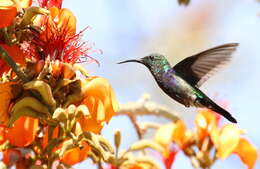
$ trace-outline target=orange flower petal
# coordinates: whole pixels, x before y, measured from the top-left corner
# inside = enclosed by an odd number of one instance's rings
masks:
[[[172,133],[173,133],[175,128],[175,124],[173,123],[169,123],[169,124],[161,126],[156,132],[155,137],[155,141],[165,147],[169,147],[168,146],[172,141]]]
[[[107,123],[118,109],[118,104],[116,100],[115,95],[111,86],[106,79],[99,77],[91,77],[93,78],[88,78],[86,81],[83,91],[85,91],[84,95],[87,96],[93,96],[98,98],[103,102],[106,113],[106,116],[105,119]]]
[[[14,124],[14,126],[8,129],[6,137],[10,142],[11,144],[15,146],[22,147],[30,145],[34,140],[36,136],[38,129],[39,123],[38,119],[33,118],[29,117],[20,117]]]
[[[255,147],[246,140],[247,139],[241,138],[239,141],[239,142],[235,150],[235,153],[239,156],[243,163],[247,165],[248,169],[253,169],[254,166],[258,157],[258,153],[256,147]]]
[[[239,142],[240,138],[241,130],[239,130],[236,126],[232,124],[228,124],[221,129],[219,137],[217,141],[217,146],[216,144],[217,150],[217,156],[222,159],[224,159],[228,157],[236,148]]]
[[[0,118],[0,123],[6,124],[5,123],[8,121],[9,117],[8,111],[11,99],[13,98],[12,89],[12,85],[16,83],[14,82],[10,82],[6,83],[1,83],[0,86],[0,108],[1,106],[0,112],[1,120]]]
[[[181,120],[179,120],[176,124],[175,129],[172,136],[173,141],[182,149],[185,149],[188,143],[191,136],[191,135],[190,131],[187,130],[185,125],[183,121]]]
[[[59,20],[55,18],[58,17],[60,9],[56,7],[52,7],[48,9],[50,11],[50,15],[53,20],[57,22]]]
[[[102,128],[104,123],[101,122],[97,120],[97,114],[105,114],[103,107],[102,109],[98,108],[101,107],[98,105],[103,104],[98,100],[100,99],[97,99],[93,96],[89,96],[83,100],[82,104],[84,104],[88,107],[90,114],[91,112],[91,117],[83,117],[79,119],[79,122],[83,131],[90,131],[95,133],[99,133]]]
[[[0,24],[0,28],[6,27],[12,24],[13,20],[15,17],[17,13],[17,8],[15,2],[11,0],[0,0],[0,19],[1,17]],[[23,8],[27,8],[27,7],[31,6],[32,2],[32,0],[20,0],[16,1],[19,3],[19,7]]]
[[[96,121],[99,123],[101,123],[105,121],[105,117],[106,115],[104,106],[101,100],[100,99],[96,99],[97,105],[97,109],[96,113],[97,111],[97,116]]]
[[[69,165],[73,165],[82,161],[86,159],[90,150],[90,148],[88,144],[84,142],[83,142],[80,144],[84,147],[81,149],[77,147],[78,148],[74,148],[70,150],[66,151],[62,159],[60,160],[63,162]]]
[[[32,2],[32,0],[20,0],[20,4],[22,8],[27,8],[31,6]]]
[[[207,109],[204,109],[200,110],[196,117],[196,120],[195,120],[197,135],[199,140],[203,140],[204,138],[210,134],[211,130],[217,126],[217,121],[216,117],[211,110]]]
[[[1,17],[0,24],[0,28],[3,28],[8,26],[12,24],[13,20],[15,17],[17,13],[17,11],[16,7],[12,6],[2,6],[0,3],[0,19]],[[1,4],[1,0],[0,2]]]
[[[77,22],[76,18],[73,14],[69,9],[64,8],[62,9],[61,9],[59,17],[60,18],[59,20],[58,27],[62,28],[62,27],[66,30],[72,33],[73,34],[77,33],[76,32],[76,22]]]
[[[81,125],[82,130],[87,131],[91,131],[95,133],[99,133],[103,126],[105,122],[108,122],[118,109],[118,105],[113,91],[112,88],[106,79],[98,77],[91,77],[81,82],[82,90],[84,93],[84,97],[85,97],[81,104],[85,104],[88,108],[91,115],[87,117],[83,117],[78,120]]]
[[[4,48],[9,55],[10,56],[11,56],[14,61],[22,66],[26,65],[25,64],[25,56],[22,51],[19,47],[15,45],[13,46],[9,46],[5,44],[0,44],[0,46]],[[4,72],[8,72],[6,71],[10,70],[9,64],[8,66],[1,58],[0,60],[0,75]]]
[[[211,130],[210,135],[211,141],[212,139],[213,144],[217,146],[219,141],[220,133],[220,129],[218,128],[213,128],[215,129]]]
[[[70,10],[65,8],[61,9],[60,9],[56,7],[52,7],[50,8],[49,9],[51,18],[51,22],[50,20],[49,24],[53,23],[57,26],[54,27],[61,29],[62,31],[66,31],[66,33],[76,34],[76,18]],[[50,25],[49,27],[51,27]]]
[[[6,127],[2,125],[0,125],[0,145],[4,143],[6,140]]]

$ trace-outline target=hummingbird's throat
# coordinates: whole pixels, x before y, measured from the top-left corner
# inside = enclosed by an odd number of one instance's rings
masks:
[[[167,64],[163,66],[163,69],[165,72],[171,69],[171,66],[168,64]]]
[[[152,65],[150,68],[150,69],[153,74],[157,74],[162,72],[166,72],[171,69],[171,68],[169,64],[163,64],[165,65],[159,64],[160,65],[155,64],[157,65]]]

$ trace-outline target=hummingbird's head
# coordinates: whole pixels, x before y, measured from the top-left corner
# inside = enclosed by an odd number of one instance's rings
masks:
[[[162,70],[166,71],[171,68],[170,64],[169,63],[165,57],[165,56],[160,54],[154,53],[155,54],[151,54],[142,58],[138,60],[135,60],[135,59],[123,61],[118,63],[119,64],[130,62],[135,62],[140,63],[144,65],[148,68],[153,72],[156,73],[154,72],[162,71]]]

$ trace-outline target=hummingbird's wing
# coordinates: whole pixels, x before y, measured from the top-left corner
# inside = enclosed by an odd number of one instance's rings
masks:
[[[236,49],[239,44],[237,43],[228,43],[230,44],[226,44],[212,48],[197,54],[189,57],[183,60],[174,66],[173,68],[176,72],[180,74],[180,76],[190,83],[190,84],[195,85],[199,87],[217,71],[219,67],[231,60],[231,55]]]

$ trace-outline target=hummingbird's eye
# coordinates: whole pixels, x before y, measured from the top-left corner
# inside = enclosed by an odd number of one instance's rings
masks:
[[[154,60],[156,59],[152,56],[150,56],[149,59],[153,61]]]

